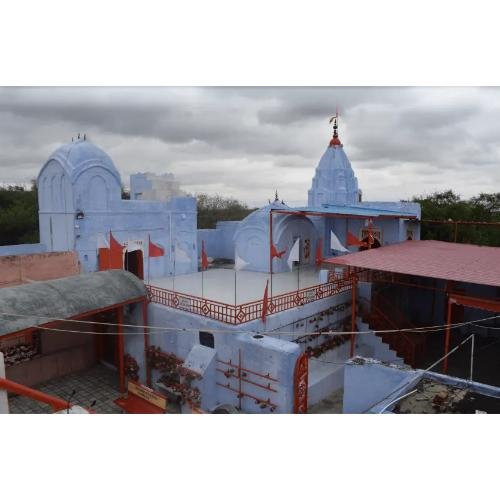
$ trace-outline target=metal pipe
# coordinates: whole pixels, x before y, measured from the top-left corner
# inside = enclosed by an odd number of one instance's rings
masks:
[[[355,332],[356,330],[356,277],[353,276],[351,279],[352,302],[351,305],[351,332]],[[351,333],[350,354],[351,359],[354,355],[355,347],[355,334]]]
[[[242,361],[241,360],[241,349],[239,349],[238,352],[239,361],[238,362],[238,370],[239,388],[239,392],[241,395],[242,388],[242,384],[241,365]],[[243,398],[239,398],[239,410],[241,410],[242,409],[241,404],[241,399]]]
[[[123,324],[124,323],[123,316],[123,307],[117,307],[117,318],[118,340],[118,356],[119,378],[120,392],[123,393],[125,392],[125,383],[124,360],[124,347]]]
[[[269,374],[265,375],[262,374],[248,369],[247,368],[243,368],[242,370],[249,373],[275,382],[280,382],[276,379],[271,377]],[[230,366],[234,368],[238,368],[238,365],[233,364],[230,360],[229,362],[218,359],[217,358],[217,362]]]
[[[269,215],[270,215],[269,224],[269,260],[270,258],[269,265],[270,273],[271,295],[271,299],[272,301],[273,291],[273,282],[272,278],[273,274],[273,258],[272,254],[273,236],[272,215],[272,210],[271,208]]]
[[[240,378],[241,382],[247,383],[266,390],[277,393],[278,391],[270,386],[269,382],[267,386],[247,379],[243,377]],[[229,374],[228,375],[227,371],[220,368],[216,368],[216,372],[217,371],[231,378],[237,378],[239,377],[231,373]],[[243,368],[242,371],[246,371]]]
[[[231,387],[229,383],[225,385],[218,382],[216,382],[216,385],[237,393],[241,395],[242,396],[247,397],[256,401],[257,401],[262,404],[265,404],[274,408],[278,408],[278,405],[273,403],[268,399],[269,400],[264,400],[257,397],[244,392],[240,392],[232,387]]]
[[[471,350],[470,369],[470,381],[474,380],[473,379],[473,372],[474,354],[475,340],[475,336],[473,333],[471,341]]]
[[[151,386],[151,370],[148,361],[149,337],[148,321],[147,312],[147,302],[145,299],[142,303],[142,310],[144,330],[144,361],[146,373],[146,384],[148,387]]]
[[[417,389],[415,389],[410,392],[403,395],[397,398],[386,405],[378,412],[380,414],[384,412],[387,408],[395,403],[400,401],[400,400],[404,399],[412,394],[413,394],[419,390]]]
[[[451,319],[452,303],[448,296],[447,302],[448,300],[447,309],[447,316],[446,325],[445,338],[444,355],[446,356],[443,363],[443,373],[447,374],[448,370],[448,357],[447,357],[449,349],[451,329],[450,330]]]

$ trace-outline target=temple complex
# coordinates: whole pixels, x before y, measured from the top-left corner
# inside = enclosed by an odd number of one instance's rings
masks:
[[[500,311],[498,300],[500,277],[493,273],[486,279],[485,262],[500,262],[500,249],[479,250],[477,246],[419,240],[421,212],[418,203],[365,201],[339,135],[337,116],[333,118],[333,135],[314,172],[306,206],[295,207],[285,204],[275,192],[274,200],[239,221],[219,221],[215,229],[197,229],[196,199],[184,193],[172,175],[132,174],[130,199],[122,198],[122,179],[110,156],[83,136],[60,147],[42,164],[38,178],[40,244],[0,247],[0,269],[5,269],[0,286],[0,343],[5,373],[0,372],[0,403],[9,410],[2,389],[35,399],[57,411],[74,406],[32,387],[102,365],[112,373],[115,409],[135,413],[196,412],[305,413],[344,389],[344,376],[359,356],[406,370],[419,367],[436,351],[418,330],[424,326],[483,320],[489,314]],[[439,355],[450,350],[451,328],[439,333]],[[360,408],[349,399],[348,408]]]

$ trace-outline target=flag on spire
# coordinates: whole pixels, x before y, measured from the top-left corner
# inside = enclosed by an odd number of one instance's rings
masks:
[[[208,258],[207,254],[205,250],[205,245],[204,240],[202,240],[202,244],[201,261],[201,265],[202,271],[206,270],[208,266]]]
[[[263,299],[262,309],[262,313],[261,318],[264,323],[266,322],[266,318],[268,311],[268,290],[269,280],[267,280]]]
[[[148,253],[149,257],[159,257],[164,256],[164,248],[158,245],[151,242],[151,238],[148,234],[149,242],[148,249]]]

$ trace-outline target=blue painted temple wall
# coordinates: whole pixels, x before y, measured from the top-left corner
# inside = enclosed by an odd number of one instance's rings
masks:
[[[218,221],[215,229],[198,229],[197,233],[198,251],[198,257],[201,258],[202,241],[205,241],[205,247],[208,257],[234,260],[234,235],[240,225],[240,221]]]
[[[98,271],[98,252],[99,240],[106,240],[108,244],[110,230],[118,243],[139,245],[143,253],[145,279],[174,274],[197,272],[196,200],[191,197],[174,198],[168,202],[121,200],[121,178],[110,157],[88,141],[79,140],[63,146],[54,152],[42,168],[38,178],[40,237],[41,243],[47,251],[76,250],[79,254],[83,272]],[[149,236],[152,242],[164,247],[164,257],[148,258],[148,240]],[[175,258],[174,246],[183,254],[183,259]]]

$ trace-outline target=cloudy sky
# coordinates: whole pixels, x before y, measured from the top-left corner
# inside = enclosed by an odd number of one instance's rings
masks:
[[[0,88],[0,183],[25,183],[36,176],[48,155],[80,131],[110,154],[127,185],[129,174],[139,171],[173,172],[188,192],[204,192],[236,197],[252,206],[262,205],[278,189],[280,195],[288,204],[304,204],[314,170],[331,137],[331,128],[328,121],[338,104],[340,115],[340,136],[363,191],[365,200],[391,201],[450,188],[467,197],[483,192],[500,191],[500,88],[424,88],[361,87],[323,88],[98,88],[21,88]]]

